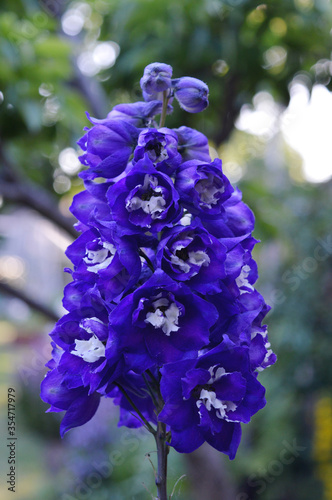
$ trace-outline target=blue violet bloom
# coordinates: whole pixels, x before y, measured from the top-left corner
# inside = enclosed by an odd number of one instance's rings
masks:
[[[211,160],[207,136],[185,125],[173,129],[165,127],[166,116],[173,111],[172,102],[191,114],[203,111],[208,106],[208,87],[199,79],[188,77],[172,78],[172,67],[162,62],[147,65],[140,81],[143,98],[140,102],[117,104],[104,119],[88,118],[91,123],[78,143],[81,149],[83,190],[74,196],[71,211],[77,219],[76,229],[81,233],[65,252],[73,267],[66,269],[72,280],[64,289],[63,305],[67,312],[57,323],[50,334],[53,350],[41,388],[41,398],[51,406],[48,411],[65,412],[60,429],[61,436],[71,429],[89,422],[97,410],[102,397],[119,406],[119,425],[134,428],[143,426],[158,437],[157,429],[164,428],[164,444],[182,453],[190,453],[206,442],[233,460],[241,441],[241,425],[249,423],[253,415],[265,406],[265,389],[257,379],[260,372],[276,362],[276,357],[271,348],[264,319],[270,308],[255,287],[259,272],[251,252],[258,241],[252,235],[255,223],[254,214],[242,200],[241,190],[233,187],[223,171],[220,159]]]

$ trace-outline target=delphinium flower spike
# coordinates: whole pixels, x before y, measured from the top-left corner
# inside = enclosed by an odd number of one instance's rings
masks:
[[[254,219],[253,212],[242,202],[240,189],[234,189],[223,172],[221,159],[210,159],[207,137],[188,126],[170,129],[164,126],[167,114],[171,113],[173,97],[189,113],[202,112],[208,104],[208,89],[205,83],[190,77],[172,78],[172,67],[163,63],[152,63],[146,67],[141,82],[144,101],[115,106],[103,121],[88,117],[92,124],[78,143],[82,150],[81,162],[87,168],[80,173],[85,189],[74,197],[71,210],[78,221],[76,227],[82,233],[66,252],[73,265],[71,283],[65,287],[63,303],[68,312],[56,325],[52,332],[53,356],[47,365],[50,370],[42,383],[41,398],[51,405],[50,411],[66,412],[60,427],[61,434],[90,420],[97,410],[101,397],[110,398],[120,407],[119,425],[136,428],[142,425],[155,436],[158,454],[157,488],[159,500],[167,500],[166,483],[167,457],[170,447],[182,453],[190,453],[205,442],[234,459],[241,439],[241,424],[248,423],[253,415],[265,405],[264,388],[257,379],[258,373],[275,362],[276,358],[270,347],[265,326],[262,322],[269,308],[254,286],[258,276],[256,262],[252,259]]]

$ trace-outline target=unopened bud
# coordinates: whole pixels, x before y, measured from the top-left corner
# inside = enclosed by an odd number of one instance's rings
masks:
[[[198,79],[190,77],[184,77],[172,80],[172,85],[175,97],[178,101],[181,107],[186,111],[190,113],[197,113],[202,111],[209,105],[208,98],[208,94],[209,90],[207,85],[205,83]]]
[[[142,88],[144,99],[147,101],[154,99],[156,99],[156,94],[165,91],[171,87],[172,67],[166,64],[162,63],[152,63],[147,66],[144,70],[144,74],[140,81],[141,88]]]

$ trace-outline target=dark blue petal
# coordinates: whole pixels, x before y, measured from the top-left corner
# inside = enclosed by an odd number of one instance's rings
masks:
[[[204,436],[207,442],[213,447],[219,451],[224,453],[228,455],[231,460],[234,460],[241,438],[241,425],[237,423],[224,422],[221,432],[217,434],[207,433],[209,432],[204,433]]]
[[[72,428],[80,426],[84,424],[90,420],[95,414],[98,408],[100,401],[100,395],[96,393],[92,395],[83,394],[77,398],[72,402],[65,415],[61,423],[60,428],[60,434],[62,438],[66,432]]]

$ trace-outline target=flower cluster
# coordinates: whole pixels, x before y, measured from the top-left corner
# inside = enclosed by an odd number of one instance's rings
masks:
[[[223,172],[221,160],[211,161],[207,138],[196,130],[183,126],[175,130],[164,127],[165,116],[172,111],[173,96],[184,110],[192,113],[204,110],[208,103],[208,88],[201,80],[188,77],[172,79],[172,67],[155,62],[146,67],[141,82],[144,101],[115,106],[104,120],[90,119],[92,125],[79,142],[82,152],[81,161],[87,168],[80,173],[86,189],[74,197],[71,211],[78,220],[77,227],[81,234],[65,253],[73,264],[72,281],[65,289],[63,303],[68,312],[52,330],[53,358],[47,365],[50,369],[42,383],[42,399],[51,405],[50,411],[66,412],[61,424],[61,434],[90,420],[97,410],[101,397],[112,398],[120,408],[120,425],[132,426],[166,424],[169,444],[180,452],[192,452],[205,441],[233,459],[241,439],[241,423],[248,423],[252,415],[265,405],[264,389],[257,379],[257,373],[275,362],[262,321],[269,308],[254,286],[258,276],[251,252],[257,241],[253,238],[254,214],[241,200],[241,191],[233,188]],[[161,114],[161,124],[154,121]]]

